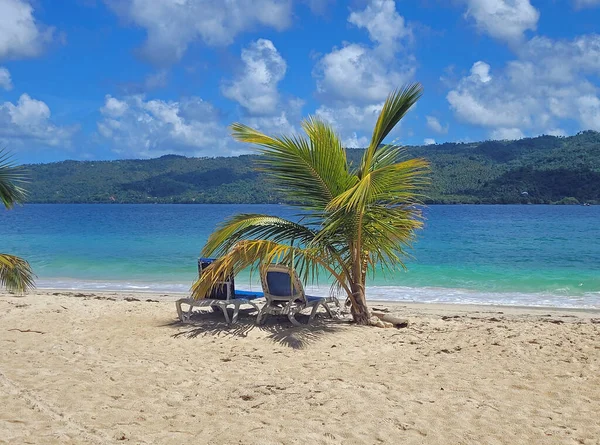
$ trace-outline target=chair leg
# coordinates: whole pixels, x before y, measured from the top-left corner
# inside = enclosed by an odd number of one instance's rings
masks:
[[[193,307],[191,304],[190,306],[186,316],[186,320],[188,323],[191,319],[193,312]]]
[[[313,320],[315,316],[317,311],[320,304],[319,302],[319,304],[315,304],[312,309],[309,319],[309,322]]]
[[[257,324],[260,325],[264,324],[266,320],[266,316],[268,315],[266,310],[266,306],[264,306],[259,312],[257,316]]]
[[[193,309],[194,306],[188,302],[182,301],[177,301],[176,303],[176,307],[178,315],[180,321],[186,323],[190,321]],[[187,311],[183,311],[182,306],[183,302],[189,305],[189,309]]]
[[[301,326],[301,324],[295,317],[296,312],[289,312],[288,314],[288,318],[293,325],[297,326]]]
[[[341,315],[341,311],[342,309],[341,304],[338,298],[334,297],[334,301],[336,309],[336,313],[339,318]]]
[[[330,308],[327,303],[322,303],[322,305],[325,309],[327,313],[330,318],[334,318],[333,314]]]
[[[241,303],[237,302],[235,303],[234,304],[234,310],[233,314],[232,323],[234,324],[237,322],[239,313],[240,305],[240,304]]]
[[[177,301],[176,304],[176,308],[178,316],[181,322],[185,321],[184,320],[183,314],[181,306],[181,302],[179,301]]]
[[[230,320],[229,315],[227,310],[227,306],[225,304],[221,305],[221,304],[217,307],[220,307],[223,313],[227,324],[230,324]]]

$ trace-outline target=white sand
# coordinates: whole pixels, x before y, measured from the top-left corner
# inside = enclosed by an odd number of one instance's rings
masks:
[[[13,444],[351,444],[600,444],[600,313],[591,311],[561,311],[488,307],[371,304],[376,307],[387,306],[412,322],[407,329],[363,328],[319,318],[308,328],[291,328],[286,319],[273,319],[266,327],[256,327],[249,316],[241,316],[240,324],[228,327],[215,315],[198,316],[194,325],[178,324],[173,301],[145,302],[158,297],[146,294],[130,295],[143,301],[123,302],[124,294],[111,294],[37,291],[23,299],[0,293],[0,443]]]

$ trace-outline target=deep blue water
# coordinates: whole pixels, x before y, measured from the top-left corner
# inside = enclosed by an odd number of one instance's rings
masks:
[[[369,298],[401,300],[498,303],[582,307],[600,307],[600,206],[464,206],[432,206],[426,209],[426,225],[412,251],[414,258],[407,262],[408,271],[399,271],[387,277],[378,275],[369,282]],[[278,205],[27,205],[8,212],[0,211],[0,251],[17,254],[29,260],[39,278],[37,286],[57,288],[168,290],[186,291],[196,276],[195,261],[207,237],[219,222],[238,212],[268,213],[293,218],[297,210]],[[258,286],[242,275],[236,282],[249,287]],[[315,291],[328,292],[328,283],[324,280]]]

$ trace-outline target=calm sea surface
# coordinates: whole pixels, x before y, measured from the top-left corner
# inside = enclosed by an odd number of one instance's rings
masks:
[[[407,262],[408,271],[399,271],[389,276],[378,275],[369,282],[368,295],[369,299],[433,302],[468,302],[571,307],[600,307],[600,206],[432,206],[426,209],[426,225],[413,249],[414,258]],[[155,291],[187,291],[196,276],[196,259],[210,232],[227,217],[240,212],[265,213],[292,218],[297,210],[275,205],[28,205],[9,211],[0,211],[0,251],[19,255],[29,260],[39,278],[37,287],[73,289],[123,289]],[[237,287],[257,289],[259,285],[247,275],[237,278]],[[312,292],[327,293],[329,285],[324,276]]]

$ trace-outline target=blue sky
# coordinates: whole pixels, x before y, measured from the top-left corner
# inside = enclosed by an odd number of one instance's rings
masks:
[[[228,0],[0,0],[0,145],[10,147],[20,162],[44,162],[68,159],[106,159],[155,157],[170,153],[192,156],[225,156],[248,152],[249,148],[231,140],[226,126],[238,120],[272,134],[296,132],[303,117],[314,114],[333,123],[347,146],[364,146],[386,94],[407,82],[421,81],[426,93],[389,139],[410,146],[436,142],[518,138],[546,134],[567,135],[588,129],[600,129],[600,0]]]

